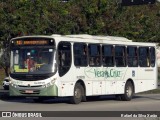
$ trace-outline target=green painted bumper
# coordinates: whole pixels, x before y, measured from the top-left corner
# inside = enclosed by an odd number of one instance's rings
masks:
[[[28,88],[24,89],[20,88],[16,88],[10,85],[9,88],[9,92],[10,96],[26,96],[30,97],[31,96],[58,96],[58,87],[55,85],[50,86],[45,88],[41,88],[35,89],[36,88],[32,89],[34,88]],[[25,92],[22,92],[26,90],[30,90],[37,91],[39,92],[31,93],[23,93]]]

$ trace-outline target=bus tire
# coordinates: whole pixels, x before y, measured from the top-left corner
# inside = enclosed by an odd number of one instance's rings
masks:
[[[121,99],[124,101],[130,101],[132,99],[134,92],[133,84],[131,82],[127,82],[125,86],[124,94],[121,96]]]
[[[83,86],[82,88],[82,102],[86,102],[87,100],[85,90]]]
[[[83,95],[83,88],[81,84],[77,83],[75,86],[74,91],[74,95],[70,97],[70,103],[73,104],[78,104],[82,101]]]

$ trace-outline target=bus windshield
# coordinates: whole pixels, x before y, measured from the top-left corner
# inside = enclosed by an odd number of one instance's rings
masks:
[[[22,47],[15,48],[11,50],[11,73],[19,73],[36,74],[40,74],[53,73],[54,71],[53,64],[54,50],[53,48],[45,47],[35,47],[37,46],[25,47],[24,46]]]

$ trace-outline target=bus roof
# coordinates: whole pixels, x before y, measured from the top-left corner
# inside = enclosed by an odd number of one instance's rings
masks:
[[[82,34],[68,35],[53,34],[54,35],[41,35],[25,36],[17,37],[12,39],[12,40],[26,38],[37,38],[35,37],[44,38],[54,38],[56,42],[57,41],[64,41],[79,42],[94,43],[101,43],[116,44],[134,45],[150,46],[156,46],[156,44],[155,43],[141,42],[133,42],[133,41],[128,39],[124,37],[107,36],[99,36],[86,34]]]
[[[100,40],[115,41],[131,42],[133,41],[131,40],[130,40],[124,37],[120,37],[108,36],[98,36],[85,34],[81,34],[71,35],[65,35],[63,36],[56,34],[51,35],[54,37],[63,37],[76,38],[85,39]]]

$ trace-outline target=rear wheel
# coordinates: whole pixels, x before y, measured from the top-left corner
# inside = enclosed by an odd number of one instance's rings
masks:
[[[84,87],[82,87],[82,102],[86,102],[87,100]]]
[[[133,84],[131,82],[127,82],[125,86],[125,90],[124,93],[121,97],[122,100],[126,101],[130,101],[132,99],[134,92]]]
[[[75,86],[74,90],[74,94],[70,99],[70,103],[74,104],[78,104],[82,101],[82,97],[84,100],[83,95],[84,93],[83,92],[84,90],[81,84],[77,83]]]

